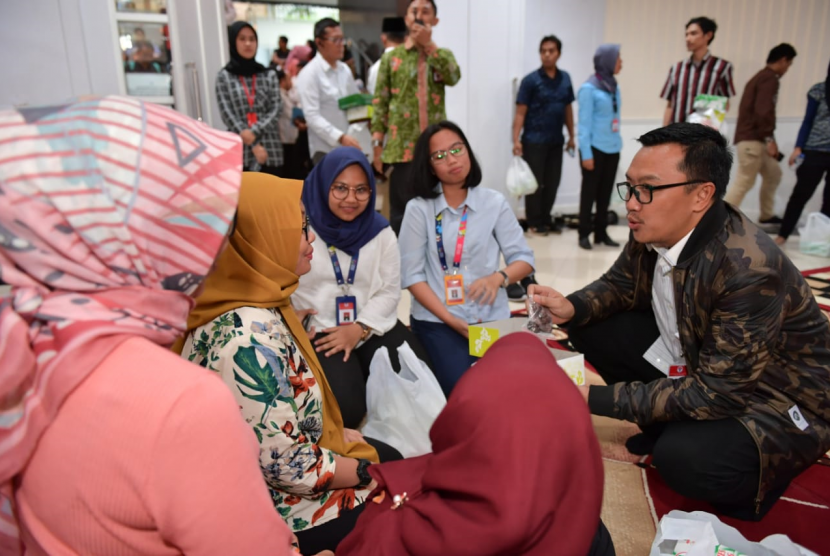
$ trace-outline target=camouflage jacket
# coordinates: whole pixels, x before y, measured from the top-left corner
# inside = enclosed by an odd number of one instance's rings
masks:
[[[771,488],[784,484],[813,463],[830,448],[830,322],[818,306],[804,277],[766,234],[731,206],[719,200],[705,215],[686,244],[673,271],[678,328],[689,373],[685,378],[625,383],[591,389],[590,402],[592,412],[645,425],[660,421],[739,419],[757,443],[761,460],[761,477],[756,505]],[[611,269],[597,281],[568,297],[577,311],[571,323],[579,325],[600,321],[621,310],[650,310],[653,274],[658,253],[631,239]]]

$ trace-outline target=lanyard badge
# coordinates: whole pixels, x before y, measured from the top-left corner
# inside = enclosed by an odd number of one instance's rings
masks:
[[[463,305],[465,301],[463,276],[458,274],[466,235],[467,221],[467,207],[465,206],[459,226],[458,234],[453,262],[453,269],[452,274],[449,274],[449,267],[447,263],[443,242],[443,223],[441,214],[436,216],[436,240],[439,259],[443,270],[445,274],[444,278],[445,298],[446,304],[450,306]]]
[[[337,255],[335,247],[328,244],[327,249],[329,253],[337,283],[341,287],[346,295],[336,297],[335,301],[336,305],[335,309],[336,321],[337,326],[341,326],[351,324],[355,322],[357,317],[356,297],[348,295],[350,286],[354,283],[358,261],[358,253],[353,256],[350,264],[348,277],[344,280],[342,270]]]
[[[252,75],[252,86],[250,92],[245,82],[244,77],[240,76],[239,78],[248,103],[249,109],[247,115],[247,121],[249,128],[253,127],[258,121],[257,115],[254,109],[256,94],[256,75]]]

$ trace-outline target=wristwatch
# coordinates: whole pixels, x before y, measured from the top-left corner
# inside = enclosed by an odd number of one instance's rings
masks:
[[[362,331],[361,341],[365,341],[369,335],[371,331],[370,327],[369,327],[363,323],[358,321],[356,324],[361,327]]]
[[[383,142],[382,140],[374,139],[372,141],[372,147],[381,147],[383,146]]]
[[[362,488],[368,486],[372,482],[372,478],[368,471],[368,467],[372,464],[369,460],[365,459],[358,459],[358,463],[357,465],[356,472],[358,479],[357,488]]]
[[[503,282],[501,286],[503,288],[507,288],[510,282],[509,281],[509,277],[506,272],[502,270],[498,270],[498,274],[499,272],[503,277],[504,278]]]

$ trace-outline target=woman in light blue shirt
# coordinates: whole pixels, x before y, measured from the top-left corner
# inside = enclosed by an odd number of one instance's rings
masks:
[[[583,179],[580,197],[579,230],[579,245],[584,249],[592,249],[589,237],[593,229],[595,243],[616,247],[620,245],[609,237],[606,230],[608,209],[616,175],[622,143],[619,130],[620,120],[621,98],[615,77],[621,69],[620,44],[603,44],[597,50],[594,57],[595,73],[580,88],[578,94],[578,137]],[[592,208],[596,202],[596,216],[592,224],[591,218]]]
[[[416,197],[407,204],[400,234],[402,288],[408,288],[412,295],[411,328],[431,357],[436,376],[447,396],[459,378],[476,359],[469,354],[468,324],[510,318],[506,288],[508,284],[517,282],[533,272],[534,257],[524,238],[522,230],[504,196],[495,190],[477,187],[482,179],[481,170],[462,130],[452,122],[444,121],[426,128],[416,143],[412,165],[411,186]],[[505,259],[506,267],[500,269],[500,255]]]

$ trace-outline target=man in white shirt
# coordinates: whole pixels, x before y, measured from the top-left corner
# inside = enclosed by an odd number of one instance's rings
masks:
[[[382,27],[382,32],[380,36],[381,42],[385,49],[383,55],[396,47],[404,43],[407,30],[404,18],[400,17],[383,18]],[[367,81],[367,90],[370,94],[374,95],[381,59],[379,58],[369,69]]]
[[[330,18],[324,18],[315,24],[315,41],[317,48],[317,54],[303,69],[298,76],[295,85],[299,92],[304,115],[308,127],[309,149],[314,165],[338,145],[361,148],[359,143],[354,137],[347,135],[349,125],[344,111],[340,109],[338,103],[339,99],[359,92],[351,71],[341,60],[344,54],[344,36],[338,22]]]
[[[549,308],[557,325],[567,323],[570,341],[596,369],[608,385],[579,387],[593,414],[636,422],[644,432],[627,440],[626,447],[637,455],[653,454],[652,462],[666,484],[684,497],[709,502],[722,514],[741,519],[760,520],[781,496],[792,480],[830,449],[830,408],[825,399],[830,386],[830,323],[822,313],[805,278],[765,232],[723,200],[733,159],[725,137],[707,126],[682,122],[651,131],[638,139],[642,145],[617,189],[626,206],[631,237],[615,264],[598,280],[566,297],[552,289],[532,284],[528,292],[535,301]]]

